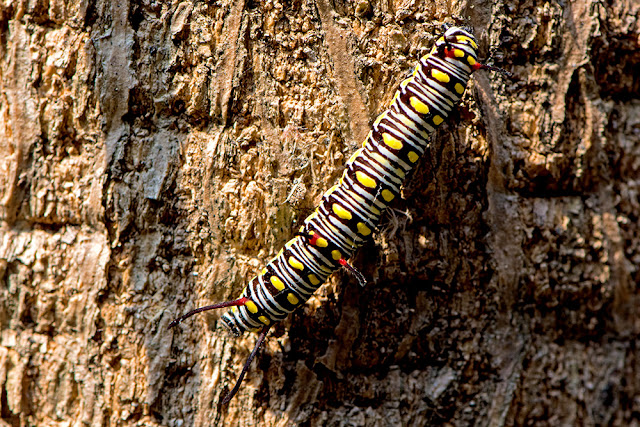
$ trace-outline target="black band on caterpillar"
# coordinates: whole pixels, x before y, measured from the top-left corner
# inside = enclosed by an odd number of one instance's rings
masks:
[[[262,330],[257,344],[249,357],[235,386],[225,397],[221,404],[227,403],[236,393],[252,360],[272,324],[281,320],[306,301],[321,284],[338,268],[345,267],[355,276],[361,285],[367,284],[364,276],[347,262],[357,248],[363,244],[378,224],[381,214],[398,194],[405,176],[414,166],[426,148],[431,134],[447,117],[463,94],[472,72],[481,69],[496,71],[510,75],[507,71],[491,66],[480,64],[477,57],[478,46],[472,34],[461,27],[449,27],[438,40],[429,54],[421,58],[412,75],[401,83],[388,109],[377,118],[362,147],[347,161],[343,175],[339,182],[325,193],[319,206],[305,221],[304,225],[271,262],[247,285],[238,299],[194,310],[173,321],[170,328],[194,314],[211,309],[232,306],[231,310],[222,316],[223,324],[234,333]]]

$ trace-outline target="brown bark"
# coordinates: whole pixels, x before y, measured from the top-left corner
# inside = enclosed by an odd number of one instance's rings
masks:
[[[0,405],[1,425],[161,425],[526,425],[638,425],[640,421],[640,269],[640,6],[635,1],[544,3],[377,1],[238,2],[7,1],[0,8]],[[347,273],[338,273],[302,308],[272,330],[237,397],[226,408],[216,408],[225,387],[231,387],[257,336],[230,337],[217,322],[220,312],[201,315],[170,331],[166,326],[176,316],[196,306],[232,299],[292,235],[326,190],[336,182],[346,161],[394,93],[395,86],[430,48],[445,20],[473,26],[486,56],[515,74],[510,78],[485,72],[476,72],[460,107],[433,139],[431,148],[372,239],[352,261],[370,281],[362,290]]]

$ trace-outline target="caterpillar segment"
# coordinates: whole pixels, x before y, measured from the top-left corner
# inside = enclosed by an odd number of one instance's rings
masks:
[[[281,320],[306,301],[333,272],[344,267],[353,274],[362,286],[366,283],[365,277],[347,262],[372,233],[385,209],[399,194],[405,176],[415,165],[428,146],[430,136],[448,116],[463,94],[471,74],[480,68],[508,73],[500,69],[480,64],[477,57],[478,46],[472,34],[461,27],[450,27],[437,41],[430,53],[421,58],[412,75],[401,83],[388,109],[377,118],[363,145],[348,161],[339,183],[325,193],[319,206],[305,221],[298,233],[262,271],[256,278],[252,279],[236,300],[196,309],[171,322],[171,328],[194,314],[217,308],[233,307],[221,317],[222,323],[236,336],[246,331],[261,331],[259,338],[234,387],[223,399],[222,404],[227,403],[236,393],[252,360],[271,326]]]

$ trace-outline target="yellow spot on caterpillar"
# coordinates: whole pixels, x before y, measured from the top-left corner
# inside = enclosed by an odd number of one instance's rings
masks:
[[[304,268],[303,264],[299,261],[293,257],[291,256],[288,261],[290,265],[294,268],[298,270],[303,270]]]
[[[469,43],[475,48],[473,49],[478,49],[478,47],[474,40],[466,36],[461,35],[457,35],[456,38],[458,42],[462,42],[469,41]]]
[[[264,324],[268,326],[270,323],[269,319],[268,319],[264,316],[259,316],[259,320]]]
[[[231,310],[234,314],[238,312],[238,310],[237,306],[233,306]]]
[[[324,197],[328,197],[337,189],[339,185],[337,184],[333,186],[325,192]]]
[[[474,66],[476,64],[476,60],[472,57],[470,55],[467,59],[467,60],[469,64],[469,65]]]
[[[250,300],[245,302],[245,305],[250,312],[254,314],[258,312],[258,308],[254,302]]]
[[[410,104],[418,113],[423,114],[428,114],[429,112],[429,108],[426,104],[419,100],[415,97],[410,97],[409,102],[410,100]]]
[[[326,239],[322,238],[318,238],[316,241],[316,246],[321,247],[323,248],[328,246],[328,243]]]
[[[450,78],[448,74],[444,73],[439,70],[435,69],[432,69],[432,76],[437,80],[444,83],[448,83],[450,80]]]
[[[283,249],[281,249],[276,256],[276,258],[280,257],[283,253]]]
[[[291,293],[290,292],[287,296],[287,300],[293,305],[297,305],[299,302],[298,298],[293,294]]]
[[[387,133],[382,133],[384,143],[391,148],[398,150],[402,148],[403,145],[402,142],[397,139],[391,135]]]
[[[441,116],[437,115],[436,114],[433,118],[433,121],[436,126],[441,124],[444,120]]]
[[[385,112],[379,115],[374,122],[373,126],[378,126],[382,120],[383,120],[386,115],[386,110]]]
[[[390,191],[386,189],[381,192],[381,194],[382,196],[385,201],[388,202],[392,201],[395,197],[395,195]]]
[[[347,163],[348,164],[350,164],[354,162],[357,157],[361,154],[362,150],[362,148],[361,148],[357,150],[356,150],[349,159]]]
[[[367,175],[363,172],[359,171],[356,172],[356,177],[359,182],[364,186],[368,188],[375,188],[376,186],[376,181]]]
[[[363,148],[365,148],[368,141],[371,139],[372,135],[372,131],[371,130],[363,142],[362,147]]]
[[[408,153],[408,157],[411,162],[414,163],[419,159],[419,155],[416,152],[412,151]]]
[[[396,91],[393,98],[391,104],[392,102],[392,104],[396,102],[396,101],[400,96],[401,95],[400,91]]]
[[[263,268],[262,272],[261,270],[261,275],[265,275],[267,273],[267,269],[265,268]]]
[[[404,80],[400,83],[400,88],[401,86],[402,90],[405,90],[406,86],[412,81],[412,79],[411,77]]]
[[[358,232],[363,235],[367,237],[370,233],[371,235],[371,229],[363,223],[361,222],[360,221],[357,225]]]
[[[456,85],[454,87],[455,89],[458,94],[462,94],[463,93],[465,88],[464,87],[462,84],[458,83],[456,83]]]
[[[318,278],[315,275],[311,274],[307,276],[312,285],[317,286],[320,282]]]
[[[454,49],[454,55],[457,57],[464,57],[465,53],[462,50],[458,49]]]
[[[276,276],[271,276],[270,281],[277,290],[280,291],[284,290],[285,286],[283,282]]]
[[[348,220],[352,219],[352,214],[337,203],[332,204],[332,209],[335,214],[342,219],[344,219]]]
[[[337,250],[333,250],[331,253],[333,259],[337,261],[338,260],[342,258],[342,257],[339,251]]]

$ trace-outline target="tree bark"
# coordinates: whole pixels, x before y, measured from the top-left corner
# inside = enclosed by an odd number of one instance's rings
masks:
[[[640,5],[633,1],[517,2],[328,1],[94,2],[6,0],[0,8],[0,424],[9,426],[402,425],[640,425],[640,225]],[[377,114],[385,109],[399,83],[439,36],[443,22],[471,25],[489,62],[513,72],[512,78],[483,70],[475,73],[459,107],[433,138],[429,149],[371,240],[351,261],[369,280],[363,289],[348,273],[338,272],[304,306],[272,329],[236,397],[224,408],[217,403],[232,386],[256,340],[254,333],[232,338],[221,328],[218,311],[202,314],[169,331],[169,321],[197,306],[233,299],[290,238],[340,176],[345,162],[362,142]]]

